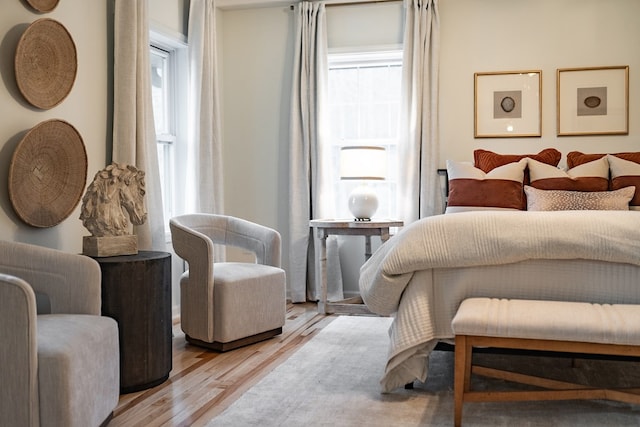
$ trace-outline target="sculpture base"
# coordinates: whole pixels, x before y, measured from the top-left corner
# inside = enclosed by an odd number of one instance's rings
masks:
[[[83,254],[92,257],[106,257],[124,255],[133,255],[138,254],[137,241],[137,235],[124,235],[122,236],[108,236],[104,237],[86,236],[83,237]]]

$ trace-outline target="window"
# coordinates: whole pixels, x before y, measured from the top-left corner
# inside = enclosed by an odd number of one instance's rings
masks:
[[[344,146],[371,145],[386,147],[387,157],[387,180],[370,182],[379,197],[379,207],[375,216],[381,218],[396,218],[398,213],[395,198],[398,178],[397,155],[402,69],[402,50],[384,51],[386,52],[329,54],[329,112],[331,131],[330,164],[335,166],[332,173],[336,218],[351,218],[347,203],[348,195],[358,183],[351,181],[340,181],[338,166],[340,162],[340,149]]]
[[[165,222],[165,233],[169,236],[168,220],[177,214],[176,209],[179,203],[176,189],[181,187],[184,172],[181,161],[186,143],[186,89],[187,72],[186,67],[186,46],[180,42],[161,35],[152,31],[150,37],[150,57],[153,110],[157,143],[157,149]]]

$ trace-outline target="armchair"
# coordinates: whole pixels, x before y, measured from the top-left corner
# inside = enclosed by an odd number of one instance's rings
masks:
[[[181,326],[187,342],[219,351],[226,351],[263,340],[281,333],[285,322],[286,306],[286,279],[284,270],[280,269],[281,257],[281,245],[280,234],[275,230],[235,217],[210,214],[190,214],[171,218],[170,224],[174,252],[188,263],[188,270],[181,276]],[[255,253],[256,263],[214,262],[214,244],[239,247]]]
[[[119,397],[119,351],[117,323],[113,319],[101,316],[101,273],[97,262],[88,257],[21,243],[0,241],[0,363],[0,425],[31,426],[99,426],[110,419]]]

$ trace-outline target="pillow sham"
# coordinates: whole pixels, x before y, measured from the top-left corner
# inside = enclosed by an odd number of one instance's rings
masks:
[[[629,186],[636,186],[636,191],[630,203],[630,210],[640,210],[640,164],[633,161],[626,160],[621,158],[616,155],[607,155],[610,172],[610,190],[617,190]]]
[[[528,159],[528,166],[530,177],[530,185],[535,188],[546,190],[598,191],[605,191],[609,189],[609,165],[606,156],[601,158],[575,167],[565,171],[556,167],[545,164],[532,159]]]
[[[587,154],[577,151],[572,151],[567,154],[567,167],[572,168],[580,165],[586,163],[599,159],[607,155],[603,153],[597,154]],[[622,159],[637,163],[640,163],[640,152],[624,152],[620,153],[616,153],[612,154],[612,155]]]
[[[480,149],[474,150],[474,166],[485,172],[489,172],[497,167],[505,165],[510,163],[517,162],[524,158],[531,158],[540,162],[554,166],[558,165],[561,159],[561,153],[557,150],[553,148],[548,148],[541,151],[537,154],[499,154],[491,151]]]
[[[524,189],[527,199],[527,211],[534,211],[582,210],[629,210],[629,203],[635,192],[635,187],[631,186],[613,191],[597,191],[593,192],[558,190],[542,190],[529,186],[525,186]]]
[[[498,167],[487,173],[475,167],[469,162],[461,162],[447,161],[447,170],[449,181],[449,192],[447,206],[445,213],[480,210],[523,210],[526,205],[524,197],[523,184],[524,171],[527,165],[526,158],[519,161]]]

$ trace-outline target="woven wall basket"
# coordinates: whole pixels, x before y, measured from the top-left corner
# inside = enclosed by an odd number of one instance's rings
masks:
[[[78,204],[84,192],[87,175],[87,156],[85,146],[80,135],[74,127],[65,121],[54,119],[42,122],[30,130],[19,143],[14,152],[10,165],[8,183],[10,200],[16,213],[26,223],[35,227],[51,227],[57,225],[70,215]]]
[[[27,0],[27,3],[34,9],[39,12],[49,12],[53,10],[58,4],[58,0]]]
[[[75,81],[77,70],[77,54],[75,44],[70,34],[62,24],[52,19],[42,18],[32,23],[25,31],[19,40],[15,55],[15,74],[17,85],[21,93],[30,104],[42,109],[49,109],[57,105],[64,100],[71,90]]]

